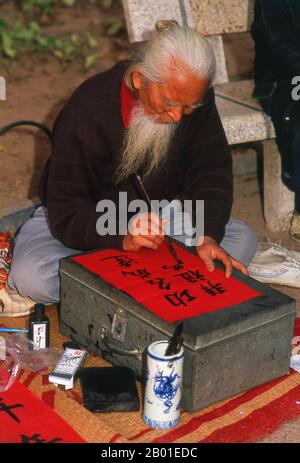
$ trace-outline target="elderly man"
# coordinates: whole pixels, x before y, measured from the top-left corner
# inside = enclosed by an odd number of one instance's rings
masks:
[[[55,121],[52,155],[40,182],[40,196],[43,204],[22,228],[16,239],[12,268],[8,282],[10,287],[39,302],[57,302],[59,298],[59,259],[79,252],[96,248],[113,248],[137,252],[144,247],[158,251],[164,239],[164,221],[153,212],[146,215],[146,226],[140,228],[140,233],[133,233],[129,227],[124,234],[98,235],[96,223],[102,213],[96,211],[97,202],[104,199],[113,200],[119,215],[123,212],[119,202],[119,192],[127,192],[128,202],[139,197],[133,174],[139,172],[150,199],[171,201],[181,193],[191,200],[204,200],[204,237],[197,246],[197,253],[209,271],[213,271],[215,259],[224,263],[228,277],[234,267],[244,273],[256,249],[256,235],[242,222],[230,219],[232,200],[232,159],[220,119],[215,105],[212,81],[215,71],[215,61],[213,49],[203,37],[190,29],[174,26],[160,32],[142,48],[134,61],[119,63],[111,69],[89,79],[78,88]],[[145,220],[145,214],[141,213],[134,220]]]

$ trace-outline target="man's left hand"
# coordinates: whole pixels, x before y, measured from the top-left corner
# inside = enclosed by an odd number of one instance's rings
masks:
[[[196,247],[197,255],[201,258],[205,265],[206,269],[210,272],[214,271],[215,267],[214,260],[219,260],[224,264],[225,268],[225,275],[228,279],[231,275],[233,267],[248,276],[248,272],[245,266],[240,262],[229,255],[213,238],[206,236],[200,245]]]

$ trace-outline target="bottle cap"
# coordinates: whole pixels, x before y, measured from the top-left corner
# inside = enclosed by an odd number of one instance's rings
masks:
[[[44,318],[45,316],[45,305],[41,303],[39,303],[35,305],[34,317],[36,320],[40,320]]]

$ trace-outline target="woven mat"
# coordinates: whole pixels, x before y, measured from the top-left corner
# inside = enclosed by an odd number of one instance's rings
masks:
[[[261,439],[276,429],[286,421],[300,415],[300,375],[292,370],[289,375],[219,403],[193,414],[182,412],[180,425],[172,430],[153,430],[145,425],[141,416],[141,412],[103,413],[94,414],[83,408],[79,381],[76,382],[76,386],[73,390],[67,391],[58,388],[48,382],[48,376],[45,372],[35,373],[24,371],[19,378],[20,382],[54,409],[86,441],[92,443],[110,443],[114,442],[123,443],[173,442],[180,443],[209,442],[254,442]],[[51,346],[61,347],[63,342],[69,340],[58,333],[57,309],[51,306],[46,309],[51,323]],[[25,327],[27,322],[27,316],[13,319],[4,318],[0,321],[7,327]],[[84,366],[110,366],[110,364],[98,357],[90,355]],[[300,336],[300,323],[297,319],[296,328],[296,334]],[[141,399],[141,387],[137,382],[139,394]]]

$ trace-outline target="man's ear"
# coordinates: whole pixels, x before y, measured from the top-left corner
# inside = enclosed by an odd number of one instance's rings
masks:
[[[137,90],[139,90],[145,87],[145,78],[141,72],[139,71],[133,71],[132,74],[132,81],[133,87]]]

